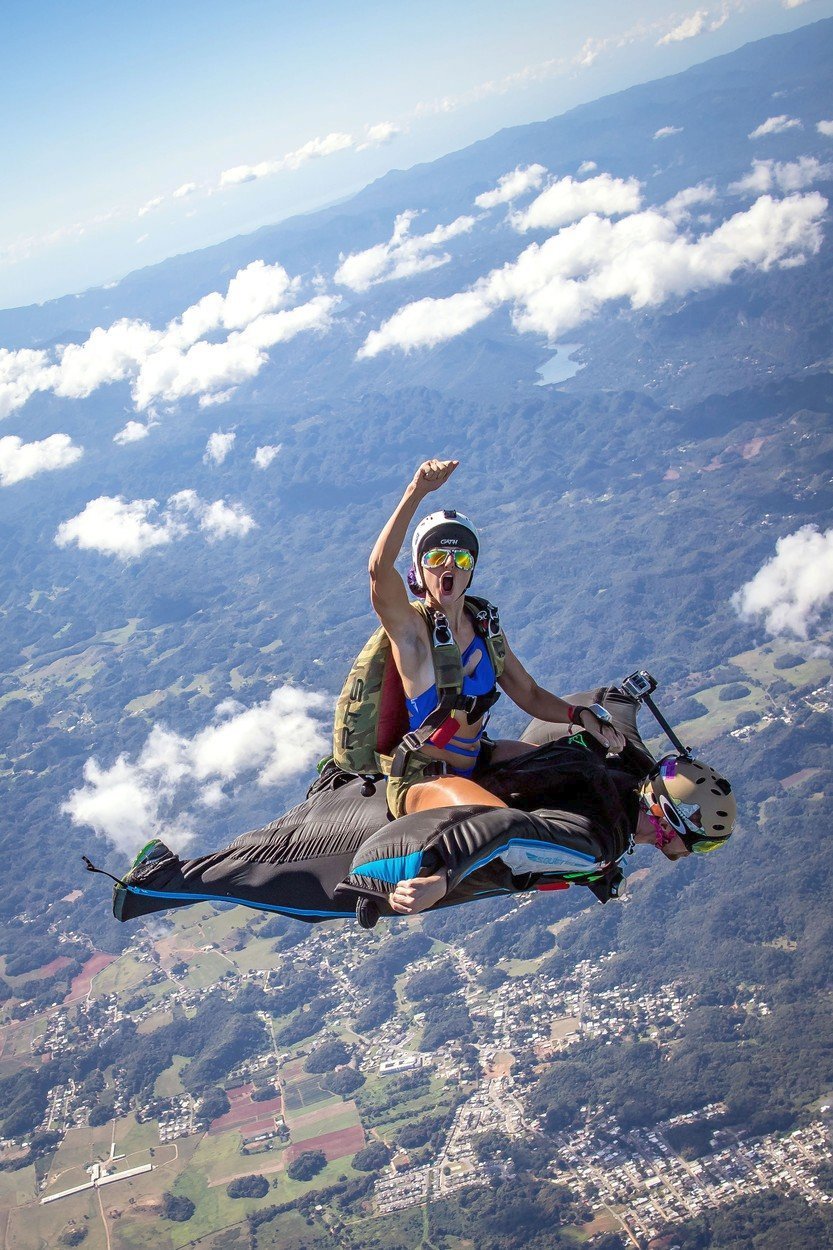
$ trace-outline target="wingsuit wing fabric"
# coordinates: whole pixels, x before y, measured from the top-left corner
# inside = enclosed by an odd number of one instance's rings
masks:
[[[627,851],[636,816],[634,770],[609,767],[600,752],[565,740],[562,732],[527,755],[490,769],[479,780],[509,805],[506,809],[476,806],[442,808],[390,820],[382,784],[366,796],[362,780],[333,771],[314,784],[306,800],[264,828],[243,834],[223,850],[185,861],[169,852],[131,871],[125,887],[116,891],[116,914],[123,920],[203,900],[240,904],[312,922],[353,916],[359,898],[373,897],[381,915],[392,915],[386,896],[397,881],[442,868],[448,873],[448,891],[438,907],[531,888],[550,879],[594,880]],[[636,713],[623,704],[612,712],[636,750],[645,750],[636,730]],[[605,701],[594,695],[572,697],[574,702]],[[602,901],[610,894],[591,885]]]

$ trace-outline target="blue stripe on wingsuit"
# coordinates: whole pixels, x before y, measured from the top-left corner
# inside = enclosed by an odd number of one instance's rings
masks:
[[[158,898],[168,898],[178,900],[224,902],[246,906],[258,910],[274,911],[292,917],[313,916],[339,918],[354,918],[355,911],[344,912],[320,911],[271,905],[263,902],[256,902],[224,895],[188,893],[179,894],[169,891],[159,891],[128,885],[129,892],[144,896]]]
[[[351,870],[350,876],[368,877],[393,884],[416,877],[420,869],[422,861],[422,851],[417,851],[405,856],[392,857],[378,860],[365,864],[355,865]]]
[[[559,844],[537,840],[522,839],[511,839],[505,844],[474,863],[463,875],[463,879],[479,868],[489,863],[494,859],[499,857],[512,847],[529,847],[533,848],[544,847],[562,852],[566,857],[572,857],[589,865],[597,866],[598,862],[593,856],[579,851],[573,848],[564,847]],[[548,869],[542,864],[541,872],[558,872],[559,870],[551,867]],[[559,871],[569,872],[571,869],[563,869]]]

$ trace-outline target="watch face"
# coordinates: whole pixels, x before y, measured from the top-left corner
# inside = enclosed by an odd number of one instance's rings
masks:
[[[594,713],[597,718],[601,721],[612,723],[613,719],[609,711],[600,704],[598,702],[591,705],[589,710]]]

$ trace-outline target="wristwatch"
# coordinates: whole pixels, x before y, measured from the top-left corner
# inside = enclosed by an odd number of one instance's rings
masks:
[[[581,713],[585,711],[590,711],[596,718],[600,722],[606,724],[613,724],[613,718],[609,711],[599,703],[594,703],[591,705],[568,705],[568,717],[569,723],[583,727],[580,720]]]

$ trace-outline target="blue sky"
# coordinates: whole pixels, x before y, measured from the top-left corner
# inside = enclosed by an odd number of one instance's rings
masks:
[[[633,83],[670,74],[755,39],[832,15],[833,0],[695,0],[678,8],[658,0],[645,0],[627,10],[613,0],[588,2],[424,0],[420,6],[357,0],[300,5],[240,0],[233,6],[213,0],[47,3],[14,1],[5,7],[0,105],[5,122],[2,145],[5,194],[0,199],[0,308],[35,302],[109,281],[175,253],[190,251],[352,193],[385,171],[436,158],[506,126],[540,119]]]

